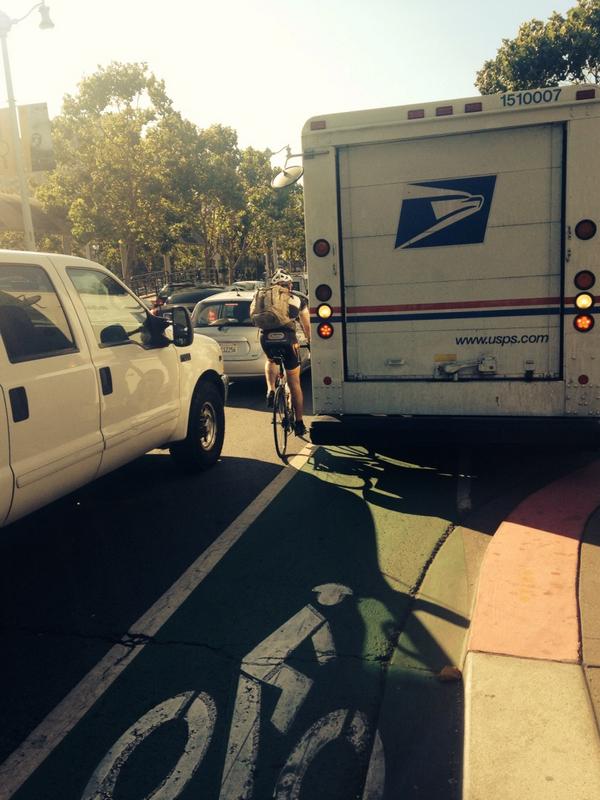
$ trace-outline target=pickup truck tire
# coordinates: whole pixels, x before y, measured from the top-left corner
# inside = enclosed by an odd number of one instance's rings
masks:
[[[176,463],[188,471],[201,471],[213,465],[219,458],[223,446],[225,425],[224,403],[220,393],[213,384],[201,381],[196,387],[191,401],[187,435],[185,439],[170,446],[170,453]]]

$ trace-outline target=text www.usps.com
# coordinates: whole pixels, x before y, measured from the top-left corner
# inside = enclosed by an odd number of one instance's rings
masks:
[[[525,334],[523,335],[505,335],[483,336],[468,336],[456,337],[455,341],[457,345],[501,345],[499,346],[522,344],[543,344],[549,341],[549,334]]]

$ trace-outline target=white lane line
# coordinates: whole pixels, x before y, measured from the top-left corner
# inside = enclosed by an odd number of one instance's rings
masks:
[[[52,752],[120,675],[144,649],[144,643],[130,647],[115,645],[105,656],[46,717],[0,767],[0,800],[9,800],[14,794]],[[130,629],[130,633],[152,637],[184,602],[295,475],[304,466],[315,449],[312,445],[306,445],[255,499],[213,543]]]

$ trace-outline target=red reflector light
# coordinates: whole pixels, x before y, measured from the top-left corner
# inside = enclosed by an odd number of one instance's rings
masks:
[[[578,383],[581,385],[586,385],[589,383],[589,379],[588,375],[583,374],[578,377]]]
[[[594,326],[594,319],[592,315],[588,314],[584,314],[580,315],[577,315],[574,320],[574,326],[577,331],[582,332],[587,332],[591,330]]]
[[[576,100],[595,99],[595,88],[589,88],[591,89],[579,90],[576,93]]]
[[[479,112],[482,111],[482,103],[480,102],[476,102],[472,103],[469,103],[465,104],[465,113]]]
[[[407,116],[409,120],[425,118],[425,113],[424,109],[412,109],[414,110],[409,110]]]
[[[596,223],[589,219],[585,219],[578,222],[575,228],[575,233],[578,238],[582,240],[588,240],[592,238],[596,234],[597,228]]]
[[[445,106],[437,107],[436,110],[436,116],[441,116],[452,115],[453,113],[453,106],[449,105],[451,106]]]
[[[323,257],[328,255],[331,249],[330,245],[328,241],[324,239],[319,239],[314,242],[313,247],[313,252],[319,257]]]
[[[321,130],[326,129],[326,121],[324,120],[313,120],[310,124],[310,129],[313,130]]]
[[[325,339],[331,338],[333,336],[334,330],[333,326],[329,323],[323,322],[318,325],[317,330],[318,335],[322,338]]]
[[[327,302],[331,298],[332,294],[332,288],[325,284],[321,284],[315,289],[315,294],[318,300],[322,302]]]
[[[587,290],[593,287],[595,283],[595,275],[591,271],[587,270],[582,270],[576,274],[574,280],[575,286],[579,289],[583,290]]]
[[[328,386],[332,384],[332,378],[328,376],[325,376],[323,379],[323,383]]]

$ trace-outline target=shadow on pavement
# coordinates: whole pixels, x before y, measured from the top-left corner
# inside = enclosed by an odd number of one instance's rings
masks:
[[[3,718],[11,722],[0,731],[0,761],[7,756],[126,631],[245,508],[282,468],[262,461],[224,457],[214,469],[192,476],[177,469],[166,452],[155,451],[4,529],[0,541],[0,640],[3,652],[1,668]]]
[[[462,683],[440,681],[440,669],[457,661],[451,646],[433,632],[450,625],[459,639],[467,631],[470,597],[462,526],[487,540],[505,513],[505,495],[514,504],[540,482],[569,469],[569,463],[544,463],[544,456],[516,454],[501,464],[474,456],[470,473],[477,510],[460,522],[456,509],[457,460],[449,453],[423,453],[420,460],[377,459],[355,447],[317,450],[313,461],[291,481],[165,625],[16,796],[14,800],[80,800],[90,778],[112,745],[143,716],[168,698],[188,692],[209,694],[215,708],[214,733],[200,765],[179,777],[181,800],[201,797],[230,800],[234,797],[310,800],[364,800],[368,797],[459,800],[463,705]],[[180,757],[190,733],[183,718],[162,724],[119,762],[115,787],[101,796],[107,800],[130,800],[147,795],[161,785]],[[251,767],[244,794],[220,795],[221,778],[232,740],[256,742],[256,751],[244,751]],[[311,628],[305,636],[298,627],[298,642],[275,635],[308,606],[324,619],[333,643],[328,658],[321,658]],[[255,678],[260,701],[254,726],[231,727],[239,709],[238,684],[242,672]],[[383,793],[363,794],[377,728],[382,739],[386,766],[368,777]],[[436,569],[447,553],[458,555],[451,575],[459,587],[460,604],[446,590],[447,574]],[[321,603],[317,587],[334,583],[352,590],[340,603]],[[283,696],[290,724],[282,730],[273,723]],[[270,650],[270,662],[246,659],[261,643]],[[348,712],[339,731],[329,725],[339,711]],[[201,533],[189,517],[184,541]],[[294,702],[301,685],[310,687],[297,709]],[[278,668],[289,668],[284,681]],[[492,511],[481,511],[489,501]],[[361,735],[363,721],[369,733]]]

